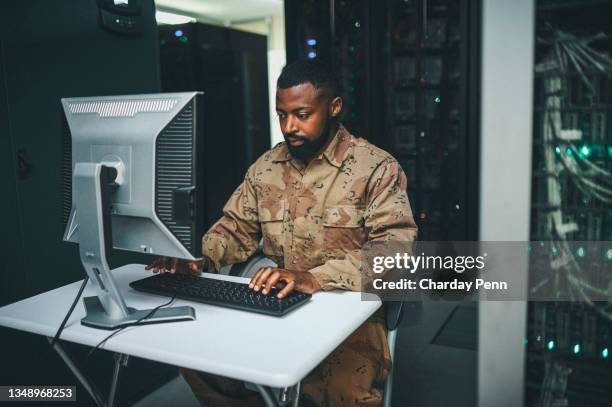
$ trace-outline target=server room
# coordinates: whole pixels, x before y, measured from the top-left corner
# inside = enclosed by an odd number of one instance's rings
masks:
[[[612,145],[612,10],[612,0],[10,0],[0,2],[0,169],[5,174],[0,252],[0,405],[232,407],[271,406],[492,407],[612,407]]]

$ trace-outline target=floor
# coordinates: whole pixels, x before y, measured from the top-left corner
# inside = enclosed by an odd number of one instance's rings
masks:
[[[393,406],[419,407],[423,406],[432,407],[446,406],[461,407],[472,407],[476,405],[476,382],[477,308],[475,303],[459,305],[455,303],[437,302],[424,303],[422,321],[416,325],[402,324],[398,333],[394,379]]]
[[[200,407],[199,403],[193,394],[189,386],[180,375],[178,377],[172,380],[162,387],[147,396],[132,406],[133,407],[167,406],[180,407]]]
[[[462,407],[474,406],[476,402],[476,359],[477,309],[475,303],[458,304],[441,301],[427,300],[423,303],[422,312],[407,311],[399,328],[396,349],[396,358],[394,379],[393,406],[410,407],[440,407],[445,406]],[[175,407],[198,407],[199,405],[186,382],[179,376],[132,406],[141,407],[171,405]]]

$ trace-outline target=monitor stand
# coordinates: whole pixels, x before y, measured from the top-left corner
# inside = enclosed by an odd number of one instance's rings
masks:
[[[153,323],[190,320],[195,320],[195,310],[189,306],[183,306],[166,308],[139,310],[127,307],[110,271],[106,256],[106,248],[112,248],[112,237],[110,213],[110,189],[117,175],[117,170],[112,164],[96,163],[76,163],[73,175],[73,198],[75,203],[80,257],[83,266],[89,277],[90,284],[97,290],[97,296],[83,298],[86,315],[80,322],[84,325],[104,329],[114,329],[136,323]]]

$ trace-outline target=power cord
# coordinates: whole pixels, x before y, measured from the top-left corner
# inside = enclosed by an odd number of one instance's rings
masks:
[[[92,349],[88,352],[87,359],[96,351],[102,346],[110,339],[114,336],[119,333],[124,329],[130,327],[140,325],[145,325],[141,322],[146,319],[151,317],[156,311],[163,307],[171,305],[176,299],[176,295],[174,295],[169,301],[154,308],[146,315],[134,322],[123,326],[112,333],[105,338],[100,342]]]
[[[50,343],[52,347],[54,346],[57,341],[59,341],[61,333],[64,329],[67,322],[80,298],[89,279],[87,275],[82,283],[77,295],[72,304],[68,312],[64,318],[54,337]]]
[[[88,358],[105,343],[114,336],[126,328],[139,325],[143,325],[142,323],[145,319],[149,318],[158,310],[163,307],[171,305],[176,300],[176,294],[169,301],[154,308],[146,315],[134,322],[123,326],[112,333],[105,338],[99,343],[88,353],[87,358]],[[83,281],[75,298],[57,331],[50,343],[52,347],[60,340],[61,333],[62,333],[84,290],[89,279],[87,275]]]

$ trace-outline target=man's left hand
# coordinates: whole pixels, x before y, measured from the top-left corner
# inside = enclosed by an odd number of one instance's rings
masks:
[[[266,267],[258,270],[249,283],[249,287],[256,291],[262,290],[263,295],[267,295],[272,287],[280,288],[277,298],[283,298],[291,292],[295,290],[301,292],[311,294],[321,290],[321,286],[312,274],[306,271],[291,271],[279,268]]]

